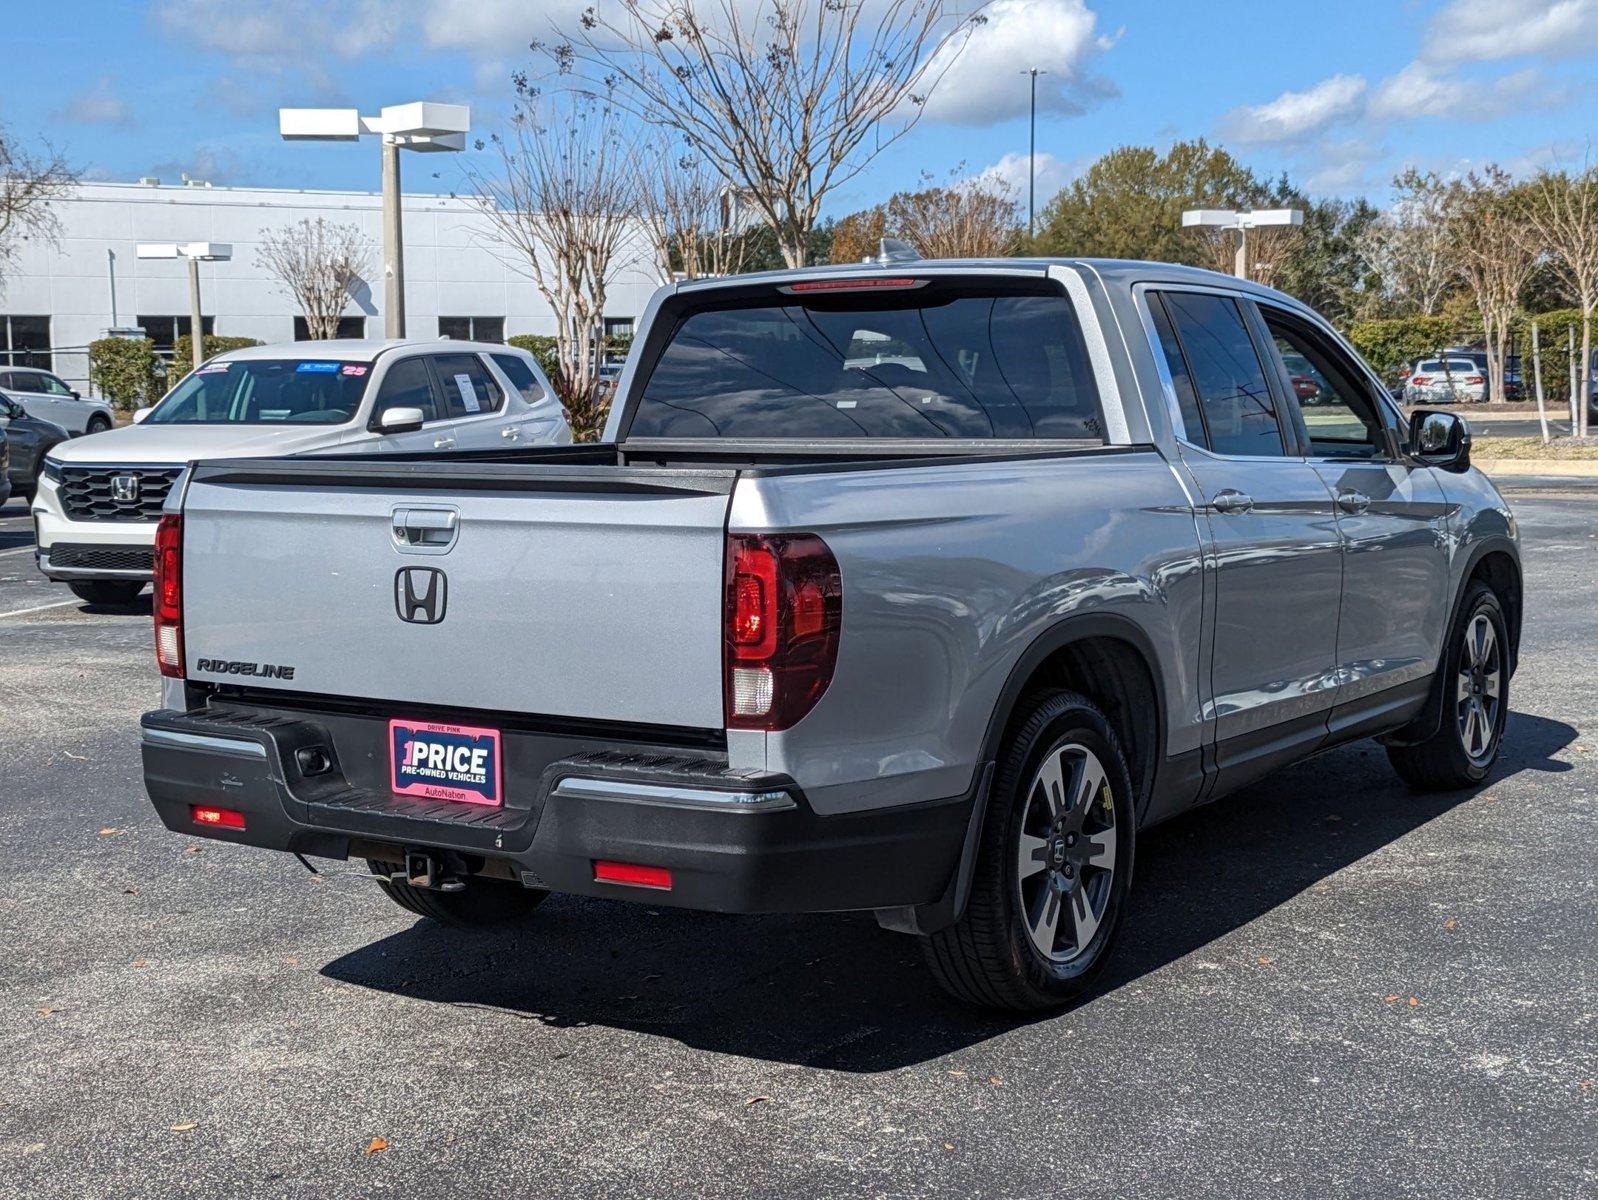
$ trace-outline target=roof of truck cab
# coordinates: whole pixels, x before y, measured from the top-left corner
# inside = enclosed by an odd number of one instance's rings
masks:
[[[676,290],[684,293],[750,285],[779,285],[796,280],[855,277],[874,274],[886,276],[912,276],[924,272],[937,274],[996,273],[1015,275],[1041,275],[1056,266],[1080,269],[1096,275],[1108,283],[1124,286],[1146,282],[1184,283],[1216,286],[1298,303],[1284,293],[1234,276],[1192,266],[1137,260],[1059,257],[1055,258],[1022,257],[970,259],[922,259],[832,264],[681,281]]]
[[[517,349],[506,344],[435,338],[417,339],[340,339],[278,343],[241,348],[219,354],[215,358],[230,360],[265,359],[330,360],[361,362],[372,362],[382,353],[398,349],[429,350],[437,352],[465,351],[469,352],[502,353]]]

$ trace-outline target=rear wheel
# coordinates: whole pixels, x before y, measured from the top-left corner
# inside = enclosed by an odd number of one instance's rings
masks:
[[[88,420],[85,430],[85,436],[108,431],[111,427],[111,421],[103,415],[96,414]]]
[[[139,581],[73,581],[68,586],[75,596],[89,604],[111,606],[120,606],[129,604],[143,591],[144,583]]]
[[[547,891],[527,888],[510,881],[470,877],[461,891],[447,892],[420,888],[392,880],[391,875],[402,870],[401,864],[368,860],[368,865],[382,891],[399,906],[415,914],[449,926],[486,927],[514,924],[525,920],[548,895]]]
[[[1130,773],[1113,730],[1100,710],[1084,697],[1062,690],[1034,694],[1004,752],[986,811],[968,905],[958,923],[921,939],[927,962],[941,986],[958,999],[977,1006],[1032,1012],[1064,1005],[1083,993],[1100,973],[1113,945],[1131,878],[1135,832]]]
[[[1425,791],[1455,790],[1479,785],[1487,776],[1500,751],[1508,711],[1509,683],[1507,628],[1501,604],[1491,588],[1478,581],[1467,593],[1445,654],[1439,686],[1443,688],[1442,715],[1437,731],[1428,739],[1415,745],[1387,747],[1388,758],[1401,778],[1414,789]]]

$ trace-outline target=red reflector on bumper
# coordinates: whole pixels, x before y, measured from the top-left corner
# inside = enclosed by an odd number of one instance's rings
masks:
[[[610,861],[596,860],[594,864],[594,878],[596,882],[605,882],[665,890],[670,890],[672,886],[671,870],[665,868]]]
[[[196,824],[241,830],[247,827],[244,814],[235,810],[204,806],[191,806],[191,815]]]

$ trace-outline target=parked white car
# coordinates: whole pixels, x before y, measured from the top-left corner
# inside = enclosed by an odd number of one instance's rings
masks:
[[[221,354],[184,378],[158,404],[135,414],[135,424],[85,440],[62,443],[49,452],[32,506],[39,568],[90,603],[117,604],[131,601],[151,577],[154,534],[168,491],[186,464],[198,460],[312,453],[428,453],[571,443],[570,427],[546,377],[529,353],[506,345],[468,342],[345,340],[253,347]]]
[[[1417,362],[1405,385],[1404,402],[1410,405],[1461,403],[1477,403],[1486,400],[1487,380],[1483,369],[1469,358],[1451,358],[1427,359]]]
[[[110,404],[102,400],[86,399],[51,372],[35,368],[6,366],[0,368],[0,390],[22,405],[29,415],[62,427],[75,437],[107,431],[115,425],[114,410]]]

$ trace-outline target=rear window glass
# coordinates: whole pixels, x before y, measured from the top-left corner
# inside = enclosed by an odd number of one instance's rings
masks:
[[[738,438],[1046,438],[1103,440],[1098,394],[1073,308],[1060,294],[938,293],[930,290],[821,298],[783,297],[759,304],[703,310],[682,320],[649,376],[627,434],[633,437]]]

